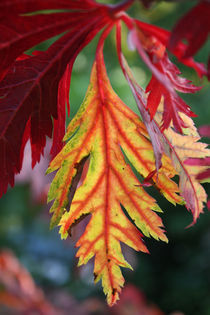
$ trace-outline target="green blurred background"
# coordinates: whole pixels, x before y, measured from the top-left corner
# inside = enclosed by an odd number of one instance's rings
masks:
[[[155,190],[150,190],[164,211],[161,215],[166,229],[169,240],[168,244],[158,242],[152,239],[144,239],[151,254],[135,253],[132,249],[122,248],[128,260],[134,267],[134,271],[122,270],[127,283],[132,283],[144,293],[148,300],[154,303],[166,314],[178,310],[184,314],[195,315],[199,314],[204,315],[210,314],[210,214],[206,208],[205,213],[201,215],[197,223],[192,227],[186,228],[192,221],[192,215],[183,207],[173,206],[158,194]],[[39,171],[36,166],[32,174],[28,168],[13,189],[9,189],[0,201],[0,248],[11,248],[22,263],[30,272],[38,285],[42,287],[45,292],[64,292],[77,301],[84,301],[92,296],[100,300],[105,300],[100,284],[94,286],[92,272],[92,263],[79,269],[76,267],[77,261],[74,257],[76,252],[74,245],[80,231],[84,226],[80,223],[78,231],[74,231],[73,240],[61,241],[57,230],[49,230],[50,217],[48,213],[49,207],[45,202],[48,179],[44,179],[45,168],[47,164],[47,159]],[[147,10],[137,3],[130,9],[129,13],[137,18],[171,30],[176,21],[194,5],[195,1],[178,1],[176,2],[160,2]],[[73,71],[70,96],[71,108],[70,120],[74,116],[84,97],[88,84],[97,41],[97,38],[78,56]],[[195,72],[179,64],[182,74],[196,84],[204,86],[202,90],[194,95],[182,95],[198,116],[195,120],[197,126],[210,124],[210,85],[206,79],[199,80]],[[116,55],[114,34],[110,34],[105,46],[105,60],[109,76],[114,89],[127,105],[138,113],[134,100],[119,67]],[[126,42],[126,30],[123,45],[123,50],[140,84],[145,88],[151,75],[136,53],[128,50]],[[209,40],[196,57],[197,61],[207,62],[210,45]],[[52,41],[40,44],[36,49],[45,49]],[[87,311],[87,314],[103,314],[99,312]],[[210,185],[205,185],[206,191],[210,194]],[[107,3],[115,3],[112,1],[99,1]],[[30,160],[28,154],[26,160]],[[104,310],[105,314],[110,311]]]

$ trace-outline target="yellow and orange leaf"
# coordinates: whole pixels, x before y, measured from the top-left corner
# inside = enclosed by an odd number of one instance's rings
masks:
[[[161,211],[153,198],[146,193],[131,169],[130,165],[126,163],[123,152],[131,162],[139,173],[145,177],[155,169],[155,160],[152,146],[145,128],[138,116],[131,111],[118,97],[113,91],[107,76],[102,53],[101,51],[93,65],[89,87],[85,98],[77,114],[68,127],[65,139],[69,141],[51,163],[48,172],[59,169],[51,185],[48,200],[55,200],[51,210],[53,214],[51,226],[61,225],[61,235],[65,239],[70,232],[72,226],[87,214],[91,214],[91,218],[84,233],[77,243],[78,248],[79,266],[86,263],[95,255],[94,277],[96,282],[101,279],[102,283],[109,305],[113,305],[117,300],[124,282],[120,267],[131,267],[125,260],[121,251],[120,242],[124,243],[138,251],[147,252],[140,231],[146,236],[167,241],[161,218],[155,213]],[[178,188],[170,178],[175,174],[168,158],[163,157],[163,166],[159,173],[158,180],[154,179],[158,187],[172,203],[183,202],[177,194]],[[87,174],[81,186],[72,195],[72,190],[78,182],[80,176],[75,180],[81,166],[89,156],[89,165]],[[124,213],[121,206],[125,208],[128,215],[135,224],[130,221]]]
[[[168,128],[170,129],[164,131],[164,136],[165,142],[164,146],[166,154],[171,157],[172,162],[180,178],[179,183],[180,192],[184,199],[186,203],[186,207],[192,212],[193,216],[193,221],[195,222],[203,211],[204,202],[206,204],[207,197],[206,193],[204,189],[197,178],[198,174],[203,171],[208,167],[204,166],[200,166],[194,167],[185,162],[190,158],[204,158],[210,156],[210,150],[206,148],[207,144],[199,142],[200,137],[195,135],[183,135],[177,134],[172,128]]]
[[[186,204],[187,209],[191,211],[193,215],[193,222],[195,223],[199,216],[203,211],[204,204],[207,200],[207,196],[205,191],[200,182],[197,178],[198,174],[207,169],[207,166],[201,165],[194,166],[188,163],[188,159],[194,158],[198,158],[202,159],[210,156],[210,149],[208,149],[206,143],[199,142],[200,137],[194,124],[191,118],[182,113],[182,118],[185,124],[185,128],[183,130],[183,135],[179,134],[175,132],[172,125],[166,130],[164,130],[162,139],[163,143],[164,149],[165,154],[170,157],[172,163],[176,171],[179,176],[179,185],[180,193],[184,199]],[[156,123],[159,125],[161,121],[163,110],[161,103],[156,114],[155,119]]]
[[[174,127],[171,121],[169,128],[162,131],[160,126],[163,119],[163,98],[160,102],[155,116],[153,120],[148,119],[148,113],[145,106],[147,97],[143,89],[137,83],[123,55],[121,55],[121,60],[125,74],[135,98],[139,109],[146,126],[147,126],[148,132],[152,130],[150,135],[154,150],[154,154],[156,151],[156,147],[160,147],[155,156],[156,159],[163,160],[163,152],[169,157],[174,169],[179,176],[179,190],[182,197],[188,210],[192,211],[193,217],[193,223],[195,223],[203,209],[204,204],[207,200],[207,196],[204,189],[197,178],[198,174],[206,170],[207,166],[198,165],[196,167],[186,162],[190,158],[205,158],[210,156],[210,151],[207,147],[207,144],[199,142],[200,138],[192,119],[183,113],[179,113],[185,125],[183,129],[183,136],[174,131]]]

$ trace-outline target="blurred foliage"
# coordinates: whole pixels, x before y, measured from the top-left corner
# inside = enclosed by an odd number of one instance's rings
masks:
[[[166,228],[169,244],[162,243],[152,240],[145,240],[151,254],[135,253],[129,249],[123,248],[128,260],[134,267],[134,271],[125,271],[124,273],[127,283],[132,283],[143,291],[149,301],[155,302],[165,314],[178,310],[187,315],[210,315],[210,213],[206,210],[193,227],[185,228],[192,222],[192,218],[185,208],[171,205],[153,189],[153,194],[164,211],[162,218]],[[14,251],[22,264],[29,270],[36,282],[45,291],[52,294],[56,291],[65,292],[72,295],[77,300],[85,302],[87,298],[96,297],[104,300],[100,287],[93,284],[92,267],[91,263],[84,267],[77,269],[76,264],[74,244],[78,234],[83,229],[83,224],[79,225],[78,229],[73,236],[73,240],[61,241],[56,229],[49,232],[49,225],[50,217],[48,213],[49,207],[41,200],[34,200],[30,184],[33,179],[33,174],[30,180],[17,185],[6,194],[0,201],[0,248],[8,248]],[[195,1],[171,2],[154,3],[149,10],[136,2],[129,11],[132,16],[170,30],[177,20],[188,10],[192,7]],[[97,37],[77,58],[73,71],[70,95],[71,107],[71,120],[78,109],[84,97],[89,82],[89,78],[97,41]],[[138,113],[134,100],[119,67],[115,47],[115,37],[113,32],[105,44],[105,60],[109,76],[114,89],[129,107]],[[210,83],[204,79],[200,81],[192,70],[178,64],[184,75],[196,84],[204,86],[201,91],[193,95],[184,96],[187,102],[198,116],[195,120],[197,126],[209,124],[210,112],[209,100],[210,96]],[[126,30],[124,30],[123,50],[140,84],[145,88],[151,75],[136,53],[128,50],[126,40]],[[195,58],[199,61],[206,62],[210,48],[209,40]],[[53,40],[40,44],[36,49],[46,49]],[[107,308],[103,308],[97,314],[109,314]],[[95,314],[91,307],[85,314]],[[210,194],[210,185],[205,185],[208,194]],[[0,307],[0,314],[5,314],[4,309]],[[108,1],[106,3],[114,3],[114,1]]]

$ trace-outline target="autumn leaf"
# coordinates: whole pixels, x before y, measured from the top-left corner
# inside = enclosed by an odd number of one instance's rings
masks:
[[[189,158],[185,163],[188,165],[190,165],[194,168],[192,169],[196,169],[197,177],[196,177],[199,181],[203,183],[208,182],[210,182],[210,157],[205,157],[207,158]]]
[[[174,28],[172,32],[169,44],[170,49],[175,49],[183,39],[186,39],[188,43],[185,47],[182,54],[184,58],[192,57],[201,47],[207,39],[210,32],[210,22],[209,18],[210,12],[210,4],[208,0],[201,1],[195,6],[185,15],[180,19]]]
[[[210,154],[210,150],[207,148],[207,144],[200,142],[199,143],[200,137],[195,128],[193,122],[190,117],[189,117],[182,113],[182,118],[185,123],[186,128],[183,131],[183,136],[174,131],[173,126],[171,126],[163,132],[162,137],[163,145],[165,154],[170,157],[172,163],[175,169],[179,176],[179,185],[180,193],[186,203],[186,208],[193,213],[193,223],[195,223],[199,216],[203,211],[204,204],[207,200],[207,196],[205,191],[200,182],[198,175],[207,168],[201,164],[196,167],[187,162],[190,158],[203,159],[209,158]],[[161,103],[159,109],[154,119],[155,123],[159,126],[163,113],[162,108]]]
[[[185,162],[185,164],[192,168],[194,173],[196,174],[196,178],[199,182],[204,183],[210,183],[210,158],[209,156],[204,158],[192,157],[189,157]],[[199,127],[199,134],[202,136],[206,137],[210,137],[210,127],[209,125],[206,125]],[[207,207],[210,211],[210,199],[208,199],[207,203]]]
[[[77,242],[79,265],[87,263],[91,258],[95,258],[94,277],[96,282],[101,280],[109,305],[113,305],[118,300],[124,281],[120,267],[132,268],[124,257],[121,250],[121,242],[138,251],[148,252],[143,240],[143,236],[167,241],[161,218],[157,214],[161,210],[154,199],[144,190],[145,186],[153,185],[169,201],[174,204],[186,204],[187,209],[193,213],[193,223],[197,220],[206,200],[206,194],[200,183],[200,176],[206,176],[209,172],[204,164],[209,160],[210,152],[205,145],[199,142],[200,138],[190,116],[194,116],[189,107],[176,92],[193,93],[200,89],[191,84],[189,80],[182,78],[178,69],[168,58],[167,47],[184,64],[195,69],[200,76],[209,75],[203,65],[194,61],[191,56],[206,39],[209,29],[205,14],[206,31],[192,44],[193,35],[197,32],[195,25],[190,32],[188,26],[185,34],[189,45],[180,42],[179,29],[181,22],[176,30],[177,37],[169,46],[170,32],[129,17],[124,11],[132,4],[133,0],[124,1],[114,5],[104,5],[91,0],[2,0],[0,4],[0,143],[0,196],[6,192],[8,185],[14,185],[14,175],[21,170],[25,146],[29,139],[31,145],[32,167],[39,161],[46,144],[46,137],[53,137],[51,154],[54,158],[49,167],[48,172],[57,171],[49,192],[48,200],[53,201],[51,227],[59,225],[62,239],[71,234],[71,229],[88,215],[90,219],[83,234]],[[84,101],[69,125],[63,141],[65,130],[66,106],[70,112],[69,95],[72,69],[76,58],[80,52],[103,29],[97,48],[89,85]],[[115,24],[117,27],[116,44],[120,65],[131,89],[139,110],[140,117],[132,112],[113,91],[107,75],[103,58],[103,43]],[[152,74],[152,78],[145,91],[138,85],[121,51],[121,24],[122,20],[130,32],[128,40],[138,53]],[[33,51],[36,44],[57,36],[45,51]],[[193,10],[184,21],[191,21],[194,16]],[[205,6],[209,8],[209,4],[204,0],[196,8]],[[179,186],[172,179],[175,175],[179,175]],[[189,160],[200,161],[195,165]],[[30,56],[27,49],[34,52]]]
[[[167,130],[164,131],[164,151],[167,155],[171,157],[171,160],[176,170],[180,177],[179,184],[180,192],[186,202],[187,209],[191,211],[193,215],[193,222],[195,223],[201,212],[203,212],[204,203],[206,203],[207,196],[205,191],[200,182],[201,182],[199,178],[200,173],[205,172],[208,165],[206,160],[209,160],[210,154],[210,149],[208,149],[206,143],[199,142],[200,136],[191,118],[183,114],[182,113],[182,118],[185,123],[186,127],[183,131],[183,135],[178,134],[174,131],[172,126]],[[204,162],[195,167],[192,163],[189,163],[189,160],[199,160]],[[156,116],[157,124],[160,120],[160,116],[162,115],[161,104],[159,110]]]
[[[66,31],[73,31],[73,34],[90,24],[90,19],[95,18],[97,14],[102,18],[106,11],[100,11],[100,5],[95,4],[93,11],[93,2],[91,6],[89,1],[83,1],[79,0],[75,1],[43,1],[31,0],[27,1],[19,0],[18,1],[2,0],[0,6],[0,16],[0,30],[1,34],[0,43],[0,56],[1,60],[0,71],[0,80],[4,77],[9,68],[19,55],[41,42],[54,36],[62,33]],[[49,15],[49,12],[33,12],[45,9],[56,10],[69,9],[64,12],[52,11]],[[32,13],[34,14],[27,15],[27,13]]]
[[[198,159],[200,158],[190,158],[189,157],[188,162],[190,165],[199,166],[204,166],[205,168],[201,173],[201,168],[199,173],[196,178],[202,182],[210,182],[210,157],[205,157],[207,158]],[[203,137],[210,137],[210,126],[208,125],[204,125],[199,127],[199,134]]]
[[[148,96],[136,81],[121,51],[120,28],[118,25],[117,31],[118,53],[119,60],[124,74],[128,82],[135,99],[143,121],[150,136],[153,147],[155,159],[156,170],[158,173],[162,166],[162,158],[164,153],[169,157],[173,166],[179,177],[179,191],[185,202],[187,209],[191,211],[193,215],[193,222],[195,222],[199,216],[199,214],[203,212],[203,205],[206,201],[207,196],[204,189],[201,185],[198,179],[198,175],[203,169],[202,165],[198,166],[196,169],[187,163],[189,158],[208,158],[210,155],[210,150],[206,148],[207,144],[199,142],[200,137],[191,118],[180,112],[179,114],[185,128],[181,129],[183,134],[178,134],[174,129],[172,122],[169,125],[168,129],[162,130],[161,125],[162,118],[164,114],[164,108],[163,101],[160,100],[158,110],[155,115],[153,120],[149,119],[148,109],[146,105]],[[148,176],[149,180],[154,174],[152,171]]]
[[[64,145],[63,140],[62,142],[65,133],[66,111],[66,107],[67,105],[68,115],[70,115],[70,109],[69,94],[70,90],[71,72],[71,64],[68,64],[64,73],[59,83],[58,88],[58,93],[57,102],[58,112],[59,114],[57,119],[54,119],[54,123],[53,128],[54,129],[53,136],[53,143],[51,148],[51,152],[50,152],[53,158],[60,151]]]
[[[91,214],[91,218],[84,233],[77,243],[79,262],[79,266],[86,263],[95,255],[94,277],[96,282],[101,279],[108,303],[112,306],[117,300],[124,281],[119,267],[130,267],[123,257],[120,246],[120,241],[137,250],[148,252],[141,238],[139,228],[144,235],[167,241],[164,231],[162,221],[156,213],[161,211],[154,199],[145,192],[129,165],[125,162],[124,153],[140,174],[146,177],[155,167],[155,161],[152,147],[144,126],[139,119],[118,97],[111,88],[106,72],[102,52],[99,52],[93,67],[89,87],[85,99],[77,114],[68,127],[65,140],[70,140],[50,164],[48,173],[59,169],[51,185],[48,201],[55,199],[51,209],[53,216],[50,226],[61,225],[61,234],[65,239],[72,228],[83,215]],[[163,160],[162,174],[160,171],[157,187],[161,188],[172,202],[183,202],[177,194],[177,186],[169,178],[175,174],[166,156]],[[69,201],[69,196],[78,168],[84,159],[89,157],[90,162],[87,174],[82,184],[76,191],[74,196]],[[134,224],[131,223],[124,213],[122,205]]]
[[[68,9],[81,10],[95,8],[95,2],[92,0],[59,0],[61,1],[53,0],[44,0],[46,1],[38,0],[2,0],[0,4],[0,12],[2,16],[8,15],[29,13],[44,10],[57,10]]]
[[[174,129],[175,127],[178,132],[182,133],[182,130],[185,126],[183,121],[180,115],[180,112],[184,113],[189,116],[193,117],[197,116],[190,110],[190,108],[182,99],[177,93],[171,93],[164,84],[157,80],[157,79],[153,74],[152,78],[146,88],[146,93],[148,93],[147,103],[147,107],[150,113],[152,119],[162,99],[164,100],[164,112],[162,118],[162,128],[167,129],[170,125],[171,121],[173,121]],[[170,81],[174,88],[176,90],[183,93],[194,93],[201,89],[193,85],[186,79],[179,76],[180,72],[176,66],[170,62],[166,54],[162,58],[156,65],[160,72],[164,73],[165,76],[170,79]]]
[[[46,136],[51,137],[53,129],[52,117],[54,121],[54,134],[52,155],[56,155],[62,147],[62,140],[65,130],[65,109],[69,96],[69,87],[72,67],[76,58],[79,53],[105,25],[111,22],[106,7],[91,1],[61,1],[59,6],[56,2],[46,1],[46,2],[30,0],[31,7],[23,0],[14,1],[4,0],[6,13],[11,7],[10,17],[6,19],[3,16],[0,20],[0,30],[2,35],[0,41],[0,57],[2,61],[0,67],[0,109],[0,153],[1,176],[0,181],[0,196],[6,192],[8,185],[14,186],[14,175],[21,171],[24,148],[26,143],[30,138],[32,149],[32,167],[39,161],[46,143]],[[23,52],[40,42],[65,31],[67,31],[45,51],[37,53],[31,56],[22,56]],[[62,9],[68,7],[69,11],[65,12],[39,13],[30,16],[21,14],[40,9]],[[12,3],[17,10],[11,8]]]
[[[184,93],[194,93],[201,89],[189,83],[191,82],[184,78],[179,77],[180,72],[176,66],[170,62],[166,50],[166,46],[157,38],[142,31],[139,23],[136,23],[137,27],[133,26],[130,33],[130,40],[142,59],[151,71],[152,73],[152,78],[147,87],[146,91],[149,95],[147,99],[147,106],[152,120],[162,97],[164,101],[164,112],[163,116],[162,129],[167,129],[172,121],[174,126],[178,132],[182,133],[182,128],[184,124],[179,113],[181,112],[193,117],[195,114],[191,111],[189,106],[183,101],[176,91]],[[116,40],[120,41],[119,34]],[[117,45],[121,47],[121,44]]]
[[[151,43],[149,44],[150,51],[156,52],[160,57],[160,52],[162,53],[163,52],[168,48],[173,55],[177,57],[178,61],[189,67],[193,68],[197,73],[199,77],[202,77],[203,75],[207,75],[207,71],[203,63],[197,62],[191,57],[184,57],[184,53],[187,48],[187,45],[181,41],[174,46],[172,48],[169,44],[170,39],[171,35],[171,32],[158,26],[143,22],[135,19],[135,23],[138,29],[141,30],[142,35],[144,35],[146,41]]]
[[[179,184],[180,192],[186,202],[187,209],[191,211],[193,215],[193,222],[195,223],[201,212],[203,212],[203,207],[206,202],[207,196],[204,189],[200,183],[198,179],[198,175],[205,167],[201,165],[195,168],[188,164],[187,161],[190,157],[193,158],[205,158],[210,156],[210,150],[206,148],[208,146],[204,143],[198,142],[201,137],[190,134],[188,135],[183,135],[177,134],[172,128],[168,128],[170,129],[164,131],[164,138],[165,142],[164,146],[166,154],[171,157],[171,160],[176,170],[180,177]]]

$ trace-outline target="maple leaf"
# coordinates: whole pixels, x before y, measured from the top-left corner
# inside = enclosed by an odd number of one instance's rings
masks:
[[[44,10],[53,10],[72,9],[76,9],[81,10],[95,8],[96,4],[95,1],[91,0],[58,0],[60,1],[54,0],[44,0],[46,1],[38,0],[2,0],[0,4],[0,16],[11,15],[30,13],[37,11]]]
[[[162,211],[153,198],[146,193],[143,187],[152,184],[173,204],[186,202],[186,207],[193,212],[194,223],[202,211],[207,196],[199,181],[199,177],[202,171],[206,171],[203,164],[190,165],[189,158],[202,159],[205,163],[210,154],[205,144],[198,143],[200,139],[190,117],[193,113],[176,92],[193,93],[199,89],[183,78],[179,77],[180,72],[169,60],[166,50],[171,33],[161,29],[128,17],[124,12],[134,1],[128,0],[115,5],[103,5],[91,0],[2,0],[0,4],[0,31],[2,35],[0,41],[0,153],[1,176],[0,181],[0,195],[6,191],[8,184],[14,185],[14,175],[21,170],[25,143],[30,139],[32,151],[32,167],[38,162],[46,144],[46,136],[51,137],[53,132],[52,156],[56,156],[50,164],[48,172],[57,171],[49,192],[49,201],[53,200],[51,226],[61,225],[60,231],[63,238],[71,234],[71,228],[87,215],[91,217],[84,233],[77,243],[79,261],[79,265],[87,263],[94,255],[95,259],[94,273],[95,281],[101,280],[108,302],[111,306],[117,301],[124,282],[120,267],[132,268],[126,261],[121,251],[120,241],[140,251],[148,252],[142,239],[143,235],[166,241],[162,221],[156,212]],[[91,75],[90,84],[84,101],[77,114],[69,126],[63,141],[69,140],[65,146],[62,141],[65,131],[66,104],[70,112],[69,93],[72,67],[78,54],[95,36],[102,28],[106,28],[100,38]],[[141,115],[141,119],[128,108],[113,91],[107,76],[102,51],[106,37],[117,22],[117,48],[120,64],[132,91]],[[130,31],[130,41],[136,48],[139,54],[152,73],[152,78],[145,92],[138,84],[134,78],[121,51],[120,20],[124,21]],[[207,73],[202,64],[197,63],[185,53],[190,46],[180,43],[169,49],[180,61],[196,70],[200,76]],[[27,55],[26,51],[41,42],[56,35],[60,37],[44,52],[34,52],[32,56]],[[144,179],[142,183],[136,177],[127,159]],[[179,187],[171,178],[178,174],[180,176]]]
[[[200,184],[198,177],[199,174],[203,169],[201,165],[196,168],[196,169],[186,162],[191,158],[209,158],[210,154],[210,150],[206,148],[207,144],[198,142],[200,137],[191,118],[183,113],[180,114],[185,127],[183,130],[183,134],[178,134],[174,129],[174,127],[171,122],[167,129],[163,131],[160,127],[161,121],[164,114],[163,106],[163,101],[160,101],[158,109],[152,121],[149,118],[149,114],[146,105],[148,96],[138,84],[135,79],[121,51],[120,24],[118,24],[117,29],[118,56],[124,75],[128,82],[135,99],[140,112],[142,119],[146,126],[153,146],[156,163],[156,172],[161,171],[163,153],[165,153],[170,159],[179,177],[179,187],[180,193],[186,204],[187,209],[192,211],[193,217],[193,222],[195,222],[203,210],[203,205],[206,201],[207,196],[204,189]],[[154,171],[147,176],[146,181],[150,180],[155,175]]]
[[[70,109],[69,94],[70,90],[71,72],[71,64],[68,64],[66,68],[65,72],[59,83],[58,90],[57,106],[59,115],[58,114],[58,119],[54,119],[54,123],[53,126],[54,130],[53,139],[53,143],[51,148],[51,152],[50,152],[53,158],[60,150],[61,150],[64,144],[62,140],[65,133],[66,110],[66,104],[68,111],[68,115],[70,115]]]
[[[147,107],[149,110],[151,118],[152,119],[157,109],[162,97],[164,100],[164,112],[162,126],[162,130],[167,129],[172,121],[173,121],[174,126],[178,132],[182,133],[182,128],[184,124],[179,113],[180,111],[190,116],[194,116],[194,114],[186,103],[177,95],[176,90],[185,93],[193,93],[199,90],[200,88],[188,83],[191,81],[178,77],[180,73],[177,67],[170,62],[166,50],[166,46],[158,39],[147,31],[153,27],[148,27],[146,33],[141,31],[141,25],[134,20],[134,21],[127,16],[123,16],[122,18],[130,30],[129,39],[132,46],[137,49],[138,52],[144,62],[152,72],[152,78],[148,86],[146,91],[149,92],[149,96],[147,100]],[[120,22],[118,22],[117,38],[119,55],[121,50],[121,33],[120,29],[121,27]]]
[[[202,163],[196,167],[189,163],[189,159],[195,159],[204,160],[209,159],[210,155],[210,149],[207,148],[207,144],[199,142],[200,137],[197,131],[191,118],[182,113],[182,118],[185,124],[185,128],[183,130],[183,135],[179,134],[174,130],[172,125],[166,130],[162,134],[161,140],[163,143],[164,151],[167,156],[169,156],[174,167],[179,176],[179,185],[180,193],[186,203],[186,208],[192,212],[193,216],[193,223],[195,223],[199,216],[203,211],[203,207],[207,200],[207,196],[205,191],[201,184],[198,177],[201,172],[206,169],[206,164],[204,167]],[[158,110],[154,118],[154,121],[157,126],[159,125],[162,118],[163,112],[163,104],[160,103]]]
[[[119,267],[130,267],[123,257],[120,246],[120,241],[137,250],[148,252],[141,238],[141,234],[135,226],[131,223],[122,210],[122,205],[129,216],[144,235],[167,241],[161,219],[155,212],[161,211],[153,198],[146,193],[124,158],[124,153],[139,173],[146,177],[155,167],[154,153],[145,128],[138,116],[131,111],[118,97],[111,88],[106,72],[102,52],[98,51],[93,67],[89,87],[85,98],[78,112],[69,125],[64,140],[70,140],[50,164],[48,172],[58,170],[56,175],[51,185],[48,197],[49,201],[55,199],[51,209],[53,215],[51,223],[52,228],[57,224],[61,225],[60,235],[66,238],[75,224],[86,215],[91,214],[91,218],[84,233],[76,244],[78,248],[79,266],[86,263],[95,255],[94,277],[96,281],[101,280],[109,305],[113,305],[117,300],[124,281]],[[154,182],[172,203],[182,202],[182,198],[176,194],[178,188],[174,182],[169,179],[175,174],[169,160],[164,155],[162,168],[159,174],[158,180],[154,178]],[[77,175],[81,166],[89,158],[88,172],[81,186],[72,194],[72,189],[75,191],[75,182],[78,183]]]
[[[203,204],[206,202],[207,196],[204,189],[201,185],[198,179],[198,175],[203,169],[201,165],[195,169],[190,165],[186,162],[190,158],[205,158],[210,156],[210,150],[206,148],[208,146],[204,143],[198,142],[201,137],[190,134],[188,135],[183,135],[177,134],[172,128],[168,128],[170,129],[164,131],[165,149],[165,153],[170,156],[173,164],[176,170],[180,177],[179,184],[180,192],[186,202],[187,209],[192,211],[193,217],[194,224],[202,211],[203,213]]]
[[[54,121],[54,140],[51,152],[54,156],[62,146],[61,140],[65,130],[65,108],[69,96],[66,88],[70,81],[72,67],[78,54],[106,24],[112,23],[107,8],[92,1],[64,1],[59,4],[53,0],[50,8],[51,1],[33,1],[28,2],[23,0],[11,1],[6,0],[0,3],[4,3],[6,12],[10,9],[13,3],[18,12],[12,9],[10,13],[12,19],[1,17],[0,22],[0,29],[2,34],[0,42],[0,56],[2,61],[0,67],[0,76],[2,80],[0,84],[0,110],[1,114],[0,141],[0,163],[1,167],[0,190],[0,196],[6,192],[8,184],[14,186],[14,174],[20,172],[25,144],[30,138],[32,149],[32,167],[39,161],[46,142],[46,136],[51,137],[53,128],[52,117]],[[37,43],[65,31],[67,31],[45,51],[37,53],[33,56],[23,57],[16,59],[23,52]],[[71,11],[46,14],[36,14],[31,16],[17,15],[40,9],[52,8],[61,9],[65,7]],[[65,96],[63,101],[60,96],[65,89]]]
[[[189,116],[193,117],[197,116],[190,110],[190,107],[182,100],[180,96],[175,93],[171,93],[164,84],[163,84],[153,75],[151,80],[146,88],[146,93],[149,93],[147,100],[147,107],[150,113],[152,119],[163,97],[164,103],[163,123],[162,128],[167,130],[172,120],[174,127],[182,134],[182,130],[185,126],[183,121],[180,115],[180,112],[184,113]],[[158,62],[157,66],[161,72],[169,78],[174,88],[180,92],[185,93],[194,93],[201,89],[191,84],[189,80],[177,76],[181,73],[175,65],[171,63],[166,54],[164,57]]]
[[[187,58],[194,55],[201,47],[205,42],[210,32],[210,22],[209,18],[210,14],[210,4],[208,0],[201,1],[194,7],[184,16],[180,19],[175,27],[172,32],[169,45],[170,49],[174,49],[184,38],[188,41],[188,45],[185,46],[185,49],[182,54],[184,58]]]
[[[210,159],[209,157],[203,158],[192,158],[194,157],[190,158],[185,162],[189,165],[196,166],[198,166],[197,173],[197,179],[201,181],[202,182],[210,182]],[[199,134],[204,137],[210,137],[210,126],[208,125],[204,125],[200,127],[199,128]],[[201,166],[205,167],[204,168],[203,171],[201,171]]]
[[[189,165],[194,171],[195,174],[196,172],[196,179],[202,183],[206,183],[206,182],[210,183],[210,157],[202,158],[193,158],[189,157],[185,162],[185,164]],[[209,125],[205,125],[200,127],[199,128],[199,133],[201,136],[210,137],[210,127]],[[208,199],[207,203],[207,207],[210,211],[210,199]]]
[[[149,41],[150,43],[149,47],[151,52],[158,54],[159,57],[163,56],[163,52],[164,53],[166,48],[168,48],[173,55],[176,56],[179,61],[185,65],[194,69],[201,78],[203,75],[207,75],[207,71],[203,63],[197,62],[191,57],[184,57],[184,51],[186,50],[187,46],[187,45],[182,42],[177,43],[177,45],[173,47],[170,46],[169,43],[171,35],[171,32],[155,25],[153,25],[134,19],[135,23],[138,29],[143,33],[141,34],[145,36],[144,41],[146,40],[147,44]]]
[[[93,3],[89,6],[90,1],[66,1],[62,2],[54,1],[38,1],[34,0],[24,1],[19,0],[15,1],[2,0],[0,5],[4,7],[0,10],[3,16],[0,20],[0,30],[1,34],[0,43],[0,55],[1,59],[0,72],[0,80],[4,77],[8,69],[19,55],[28,49],[47,39],[64,32],[72,30],[72,34],[90,24],[90,19],[95,18],[97,14],[103,16],[106,10],[100,11],[100,5],[95,4],[94,11],[93,8]],[[42,12],[42,13],[30,15],[22,15],[22,13],[30,13],[37,10],[48,9],[56,9],[63,9],[68,8],[68,12],[52,12],[51,14]]]

